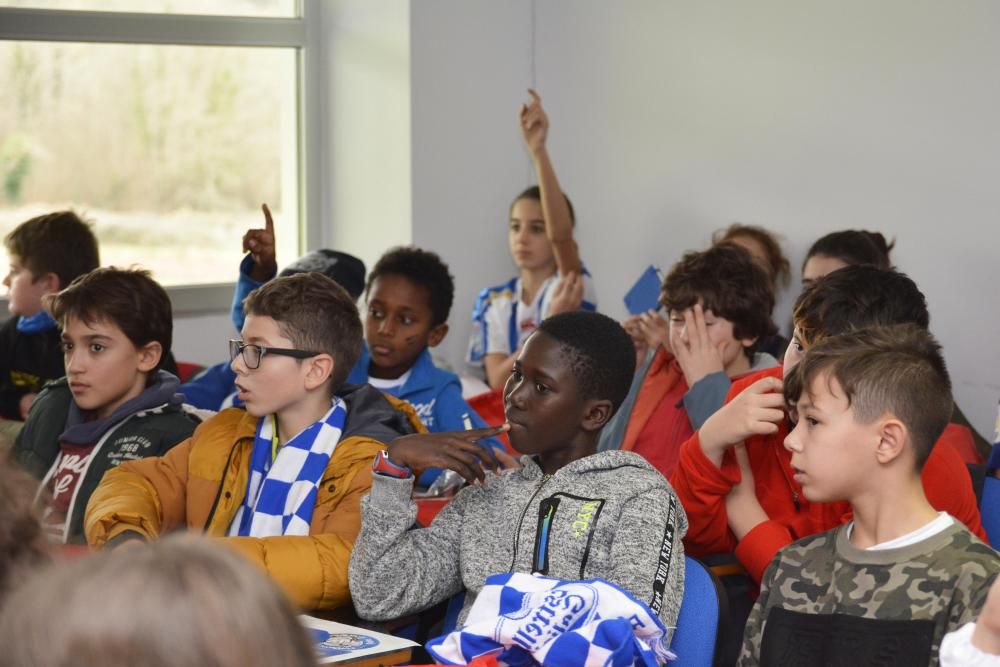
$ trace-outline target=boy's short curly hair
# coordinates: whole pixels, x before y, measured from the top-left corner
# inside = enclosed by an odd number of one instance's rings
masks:
[[[249,293],[244,303],[244,314],[270,317],[275,321],[283,335],[292,341],[297,349],[330,354],[335,362],[330,384],[333,394],[341,388],[360,355],[362,335],[362,326],[357,306],[347,291],[331,278],[319,273],[311,272],[276,278]]]
[[[572,372],[577,381],[581,396],[585,399],[606,399],[611,401],[613,410],[609,418],[617,411],[629,391],[635,371],[635,350],[631,339],[620,323],[600,313],[585,311],[575,311],[555,315],[543,320],[536,331],[547,335],[559,343],[571,366]]]
[[[98,243],[90,225],[72,211],[59,211],[35,217],[20,224],[5,237],[4,241],[7,252],[19,258],[36,279],[48,273],[55,273],[60,280],[60,289],[67,287],[74,279],[95,269],[100,265]]]
[[[828,337],[867,327],[901,324],[914,324],[924,329],[929,327],[929,314],[925,298],[911,278],[899,272],[870,265],[845,266],[824,276],[809,287],[798,297],[793,310],[793,324],[797,328],[801,343],[809,347]]]
[[[706,250],[686,253],[673,267],[665,279],[660,294],[660,303],[671,311],[682,311],[701,302],[703,309],[712,311],[716,315],[733,323],[733,334],[736,339],[752,338],[761,339],[775,334],[777,330],[771,318],[775,302],[773,284],[765,269],[759,265],[745,249],[730,243],[721,243]],[[752,358],[757,343],[744,349],[748,357]]]
[[[380,258],[369,274],[365,290],[366,299],[375,280],[383,275],[399,275],[426,289],[434,326],[447,322],[454,299],[454,280],[447,265],[436,253],[412,246],[399,246],[389,250]]]
[[[835,380],[843,391],[857,421],[868,424],[886,414],[896,417],[906,426],[915,451],[917,468],[922,467],[950,420],[953,408],[950,378],[938,343],[927,330],[914,324],[902,324],[893,326],[866,328],[826,338],[811,348],[785,379],[784,390],[788,404],[795,404],[803,393],[809,394],[814,381],[821,376]]]
[[[172,345],[172,308],[168,294],[151,276],[150,272],[142,269],[124,269],[113,267],[96,269],[73,280],[68,287],[56,294],[46,297],[46,306],[54,318],[64,326],[68,318],[74,317],[88,324],[103,320],[112,323],[120,329],[137,349],[153,341],[160,343],[162,352],[154,372],[164,364]]]

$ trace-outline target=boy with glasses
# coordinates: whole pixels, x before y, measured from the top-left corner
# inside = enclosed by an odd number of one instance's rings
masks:
[[[308,609],[336,608],[351,603],[347,580],[348,561],[360,524],[360,499],[371,485],[370,462],[388,441],[424,429],[410,407],[365,385],[343,385],[360,352],[362,329],[357,307],[347,292],[324,274],[305,273],[275,279],[250,294],[244,305],[246,316],[240,341],[231,341],[230,348],[239,396],[246,409],[226,409],[203,424],[193,436],[163,457],[127,463],[107,475],[92,497],[85,524],[90,545],[113,545],[132,539],[149,540],[181,527],[226,538],[222,541],[262,566],[300,607]]]

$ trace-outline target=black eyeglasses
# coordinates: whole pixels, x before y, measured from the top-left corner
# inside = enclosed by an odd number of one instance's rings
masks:
[[[247,344],[240,340],[230,339],[229,348],[231,360],[235,360],[237,356],[242,354],[243,361],[249,369],[258,369],[265,354],[272,354],[302,359],[311,358],[321,353],[294,349],[270,347],[254,344]]]

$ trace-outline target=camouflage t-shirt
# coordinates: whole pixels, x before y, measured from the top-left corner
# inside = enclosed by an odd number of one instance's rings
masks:
[[[904,547],[873,551],[858,549],[849,542],[847,525],[800,540],[781,551],[769,566],[745,630],[740,665],[850,665],[854,667],[900,665],[938,665],[938,649],[945,634],[978,617],[991,584],[1000,570],[1000,556],[955,521],[950,527],[922,541]]]

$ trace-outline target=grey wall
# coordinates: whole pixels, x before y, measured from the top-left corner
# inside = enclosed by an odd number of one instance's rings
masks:
[[[782,235],[795,267],[814,238],[840,228],[874,228],[898,240],[893,260],[925,290],[932,313],[932,328],[944,344],[960,404],[980,430],[991,435],[1000,389],[1000,299],[996,298],[1000,155],[1000,92],[994,77],[1000,66],[1000,5],[990,0],[968,0],[958,3],[904,0],[826,2],[759,1],[755,3],[567,0],[502,3],[423,0],[411,6],[413,138],[413,240],[439,250],[451,263],[460,286],[445,354],[458,363],[468,334],[467,316],[475,289],[512,275],[502,232],[508,201],[524,183],[526,163],[513,116],[531,79],[532,46],[537,80],[552,121],[550,148],[565,188],[577,206],[582,254],[596,278],[602,311],[623,316],[621,296],[647,262],[667,268],[687,249],[705,246],[713,230],[736,220],[764,224]],[[797,283],[783,296],[778,322],[786,321]]]
[[[450,333],[439,353],[454,366],[461,363],[469,331],[468,316],[477,289],[514,275],[504,239],[510,198],[532,179],[517,131],[517,111],[528,85],[537,84],[553,122],[549,144],[560,176],[578,211],[581,252],[596,280],[602,311],[622,317],[621,296],[648,262],[668,268],[686,249],[704,247],[714,230],[736,220],[762,224],[781,234],[795,267],[812,239],[839,228],[872,228],[898,240],[894,259],[927,293],[934,331],[943,342],[961,406],[981,431],[990,436],[1000,390],[1000,300],[997,296],[997,212],[1000,208],[1000,89],[994,83],[1000,67],[1000,5],[991,0],[944,3],[932,0],[715,2],[560,0],[418,0],[336,0],[322,16],[326,55],[323,160],[325,238],[371,262],[389,245],[410,242],[439,251],[450,265],[458,283]],[[786,322],[797,282],[783,294],[777,321]],[[200,339],[179,322],[178,343]]]

